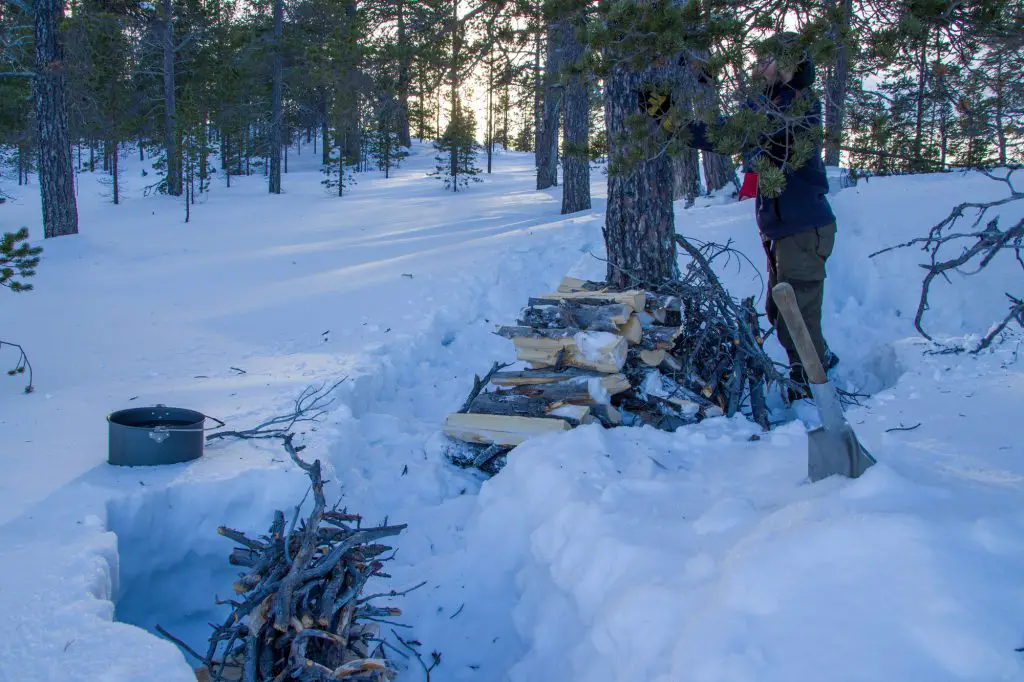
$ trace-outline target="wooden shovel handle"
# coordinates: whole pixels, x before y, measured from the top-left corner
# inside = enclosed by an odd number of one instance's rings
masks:
[[[784,319],[789,332],[795,344],[799,356],[810,383],[819,385],[827,382],[826,374],[799,309],[794,290],[790,284],[783,282],[773,287],[771,294],[774,301]]]

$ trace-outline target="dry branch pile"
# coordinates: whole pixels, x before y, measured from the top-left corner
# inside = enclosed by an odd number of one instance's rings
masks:
[[[483,379],[478,377],[464,408],[448,417],[444,430],[456,443],[448,452],[452,462],[494,473],[502,467],[504,453],[531,437],[597,422],[607,427],[646,424],[668,430],[709,417],[744,411],[767,430],[766,387],[773,383],[788,383],[762,349],[763,336],[752,298],[739,303],[726,292],[710,266],[713,258],[732,251],[728,246],[706,245],[699,248],[680,238],[680,246],[690,260],[681,279],[653,290],[614,291],[602,283],[565,278],[556,292],[530,299],[513,326],[501,326],[496,333],[514,342],[517,360],[527,363],[530,368],[513,372],[496,363]]]
[[[395,674],[384,654],[385,643],[377,628],[401,613],[398,609],[371,605],[373,598],[406,594],[396,592],[367,596],[360,595],[368,581],[375,576],[388,577],[381,572],[391,548],[378,542],[402,532],[404,525],[361,528],[359,516],[327,508],[319,459],[309,464],[300,459],[289,432],[281,437],[290,456],[309,475],[314,502],[310,515],[298,524],[298,508],[288,524],[283,511],[277,511],[269,533],[253,539],[236,530],[220,527],[219,533],[238,544],[229,557],[231,564],[248,569],[233,585],[238,598],[226,601],[233,609],[223,625],[215,626],[206,656],[191,652],[203,664],[197,671],[198,681],[290,682],[387,681]]]

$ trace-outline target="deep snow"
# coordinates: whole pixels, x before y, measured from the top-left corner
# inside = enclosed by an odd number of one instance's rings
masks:
[[[275,508],[289,508],[301,498],[307,482],[274,444],[219,443],[197,462],[152,470],[108,468],[104,414],[123,407],[163,402],[202,410],[241,428],[286,409],[305,384],[348,376],[329,419],[304,436],[308,454],[328,460],[333,493],[370,520],[410,523],[391,571],[393,588],[429,583],[398,602],[418,638],[444,656],[436,677],[449,680],[989,680],[1022,679],[1024,659],[1012,649],[1024,645],[1024,474],[1017,423],[1024,385],[1014,335],[983,356],[926,355],[910,324],[919,293],[918,251],[866,258],[880,247],[922,234],[959,200],[1002,191],[984,177],[956,175],[872,180],[833,196],[841,228],[827,286],[826,335],[843,360],[838,375],[845,386],[876,394],[848,416],[880,463],[859,480],[805,484],[805,427],[794,421],[761,438],[749,422],[720,418],[669,435],[649,429],[584,429],[532,441],[514,451],[505,470],[490,482],[445,463],[439,425],[493,360],[511,360],[511,345],[490,332],[513,317],[528,296],[554,287],[565,273],[600,278],[603,175],[594,174],[595,211],[558,217],[558,192],[534,192],[531,157],[503,154],[485,183],[453,197],[423,175],[433,163],[429,149],[421,148],[391,180],[367,174],[343,200],[323,194],[311,156],[293,157],[282,197],[267,196],[261,177],[217,186],[185,226],[177,201],[140,197],[141,178],[129,175],[124,206],[105,204],[92,177],[80,176],[81,236],[48,241],[34,293],[5,297],[5,337],[25,344],[36,370],[37,393],[24,397],[15,378],[0,382],[0,601],[8,615],[0,626],[0,680],[191,680],[191,669],[175,647],[115,618],[152,628],[158,622],[200,647],[216,594],[230,590],[229,543],[213,532],[219,524],[263,531]],[[762,258],[749,203],[716,203],[677,213],[678,230],[696,239],[731,240],[754,262],[716,263],[735,294],[757,294]],[[1003,314],[1002,288],[1019,279],[1009,262],[935,293],[929,319],[939,333],[967,341]],[[25,223],[38,232],[36,197],[26,192],[0,210],[5,229]]]

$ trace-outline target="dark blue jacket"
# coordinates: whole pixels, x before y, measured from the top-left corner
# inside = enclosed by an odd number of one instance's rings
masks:
[[[820,144],[816,144],[812,157],[797,170],[787,168],[785,172],[786,186],[778,198],[763,197],[759,192],[756,198],[757,223],[763,237],[768,240],[776,240],[802,232],[834,224],[836,219],[827,198],[829,188]],[[771,159],[781,159],[792,146],[794,129],[808,130],[821,124],[821,102],[816,99],[810,112],[792,127],[780,125],[784,130],[759,140],[757,146],[746,151],[744,158],[745,170],[749,168],[757,157],[767,153]],[[756,101],[747,101],[747,107],[764,111],[771,117],[771,110],[765,107],[770,100],[774,107],[785,112],[797,97],[811,96],[810,88],[814,80],[814,64],[808,61],[800,65],[793,79],[788,84],[773,86]],[[689,125],[691,137],[690,146],[714,152],[705,123],[695,122]]]

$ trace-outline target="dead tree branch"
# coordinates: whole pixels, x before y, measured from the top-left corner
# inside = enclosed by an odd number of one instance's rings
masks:
[[[0,340],[0,347],[9,346],[17,349],[19,353],[19,357],[14,368],[7,372],[9,376],[16,376],[27,372],[28,376],[28,383],[24,389],[24,393],[32,393],[34,390],[32,367],[27,355],[21,345],[14,343]]]
[[[297,398],[292,412],[284,415],[276,416],[250,429],[239,431],[222,431],[207,435],[207,441],[230,437],[245,439],[266,439],[285,438],[298,423],[317,422],[325,415],[335,400],[334,391],[348,379],[344,377],[331,385],[324,381],[319,387],[307,386]]]
[[[1024,271],[1024,218],[1008,229],[999,228],[1000,215],[990,218],[983,229],[976,229],[993,211],[1012,202],[1024,199],[1024,192],[1017,189],[1013,183],[1014,175],[1019,169],[1013,169],[1004,176],[998,176],[989,171],[982,171],[985,176],[1007,185],[1010,192],[1008,196],[988,202],[964,202],[953,208],[947,217],[931,228],[927,236],[917,238],[871,253],[872,258],[895,250],[918,246],[929,255],[929,262],[921,266],[927,273],[922,283],[922,290],[914,321],[915,329],[925,338],[933,342],[933,337],[923,327],[924,314],[930,309],[929,296],[933,281],[940,276],[948,281],[948,272],[955,271],[967,276],[977,274],[989,265],[996,256],[1005,251],[1013,251],[1016,260]],[[1024,306],[1018,298],[1006,292],[1011,307],[1003,320],[992,328],[972,352],[977,353],[989,347],[1010,322],[1015,321],[1024,328]],[[977,211],[970,231],[951,231],[970,210]],[[946,247],[968,241],[955,258],[945,258]]]

